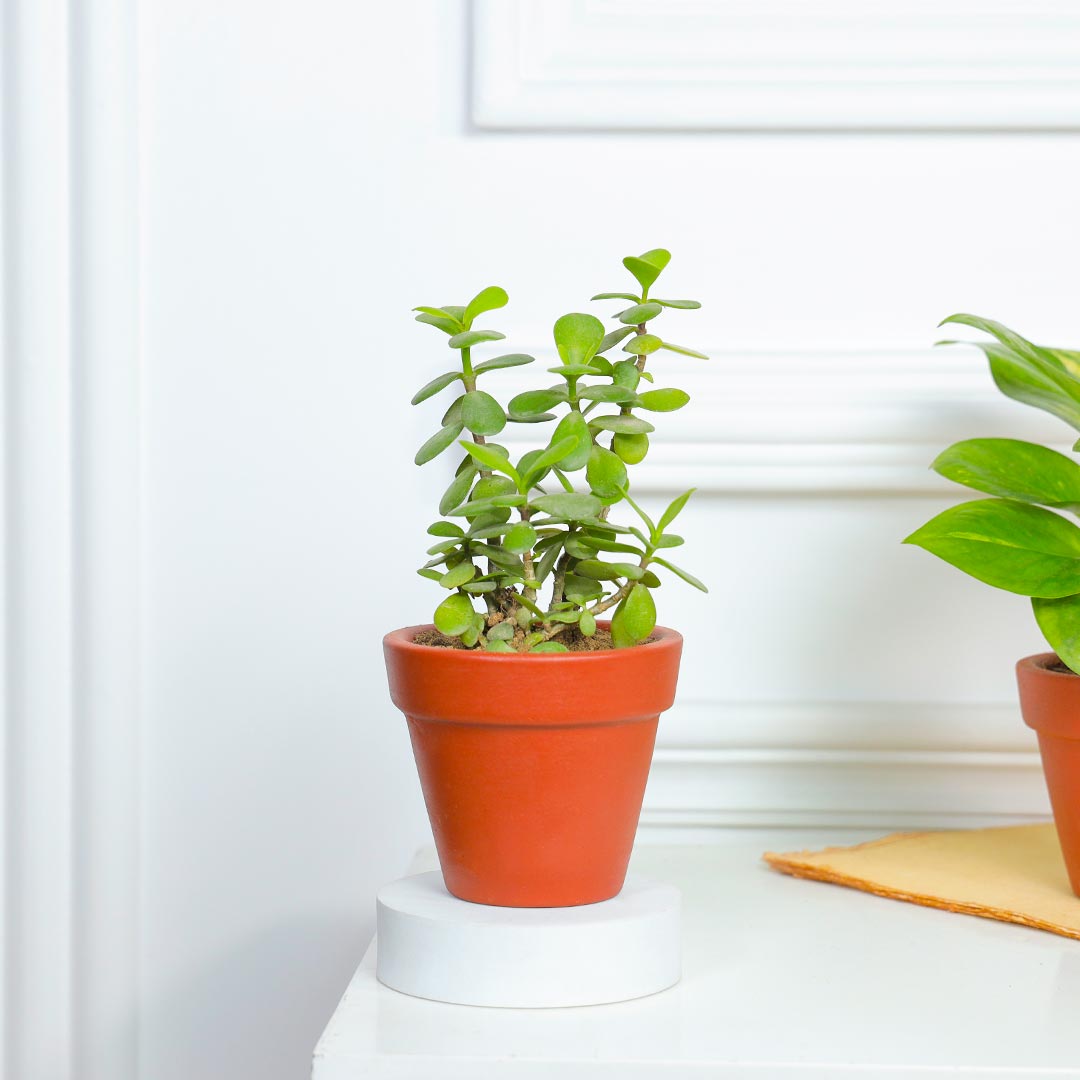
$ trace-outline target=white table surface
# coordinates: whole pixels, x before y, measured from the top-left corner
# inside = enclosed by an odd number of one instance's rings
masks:
[[[1032,929],[933,910],[825,884],[792,879],[762,865],[759,854],[868,839],[867,831],[811,830],[742,831],[707,846],[638,846],[631,865],[636,872],[680,886],[684,899],[684,974],[680,985],[652,997],[614,1005],[548,1010],[507,1010],[448,1005],[407,997],[376,983],[373,942],[315,1051],[313,1080],[477,1080],[706,1077],[753,1078],[961,1077],[965,1080],[1080,1076],[1080,943]]]

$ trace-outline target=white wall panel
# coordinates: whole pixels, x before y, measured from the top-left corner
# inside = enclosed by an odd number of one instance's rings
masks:
[[[473,120],[483,128],[532,128],[774,130],[1076,129],[1080,124],[1080,11],[1072,0],[903,0],[667,0],[661,6],[644,0],[476,0]]]

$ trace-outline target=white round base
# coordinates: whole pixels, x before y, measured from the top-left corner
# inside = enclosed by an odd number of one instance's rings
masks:
[[[379,890],[377,901],[377,978],[385,985],[412,996],[467,1005],[521,1008],[581,1006],[621,1001],[653,994],[678,982],[681,969],[680,918],[681,896],[675,887],[630,877],[618,897],[596,904],[559,908],[516,908],[487,906],[462,901],[447,893],[439,872],[429,872],[395,881]]]

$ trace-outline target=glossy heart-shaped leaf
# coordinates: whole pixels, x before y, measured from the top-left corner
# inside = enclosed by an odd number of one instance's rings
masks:
[[[995,384],[1006,396],[1051,413],[1064,420],[1075,429],[1080,430],[1080,383],[1075,366],[1066,350],[1047,349],[1035,345],[1015,332],[994,321],[967,314],[949,316],[942,324],[957,323],[979,329],[995,337],[998,343],[974,343],[986,354]],[[970,344],[954,342],[939,342],[939,344]]]
[[[1080,594],[1057,598],[1033,598],[1032,603],[1037,622],[1042,632],[1058,657],[1074,672],[1080,673]]]
[[[950,480],[993,495],[1080,512],[1080,466],[1065,455],[1037,444],[1014,439],[984,438],[961,441],[948,448],[932,463],[932,468]]]
[[[981,581],[1005,590],[1033,597],[1056,598],[1080,593],[1080,529],[1052,511],[1014,500],[986,499],[962,504],[945,510],[903,541],[920,546]]]

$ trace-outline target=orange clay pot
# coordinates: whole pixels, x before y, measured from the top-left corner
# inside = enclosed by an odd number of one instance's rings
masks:
[[[1058,835],[1073,891],[1080,896],[1080,676],[1050,669],[1059,662],[1054,653],[1044,653],[1022,659],[1016,665],[1024,721],[1037,732],[1043,765]]]
[[[656,626],[654,641],[628,649],[554,654],[502,654],[418,645],[413,639],[425,626],[395,630],[383,639],[391,698],[405,715],[446,886],[453,895],[475,903],[516,907],[556,907],[594,903],[616,896],[622,887],[640,812],[659,716],[674,700],[683,637],[673,630]]]

